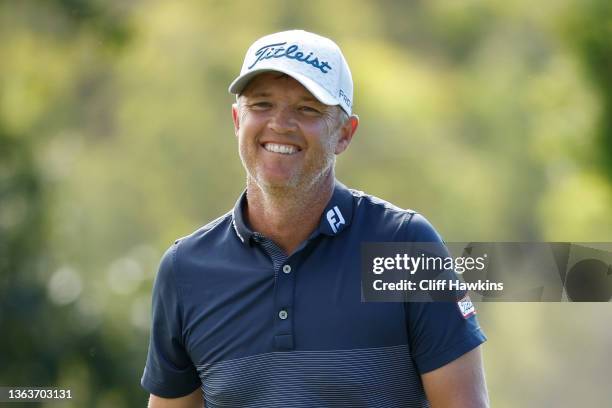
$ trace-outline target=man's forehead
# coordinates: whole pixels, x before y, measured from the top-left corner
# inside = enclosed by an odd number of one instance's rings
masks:
[[[267,73],[259,74],[249,82],[242,93],[242,95],[249,97],[260,97],[273,96],[275,92],[289,89],[293,92],[296,92],[298,97],[303,100],[322,103],[316,99],[312,93],[296,80],[287,74],[275,72],[269,72]]]

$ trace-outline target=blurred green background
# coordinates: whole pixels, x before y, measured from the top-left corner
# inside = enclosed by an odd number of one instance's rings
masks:
[[[349,150],[338,160],[338,177],[346,184],[425,214],[447,241],[612,241],[612,2],[605,0],[333,1],[140,1],[98,0],[0,1],[0,385],[68,387],[76,397],[73,407],[145,407],[147,395],[139,386],[148,343],[151,286],[160,256],[172,241],[230,209],[245,183],[233,133],[227,87],[240,68],[245,50],[260,35],[291,28],[302,28],[328,36],[340,44],[354,74],[356,111],[362,124]],[[604,407],[611,403],[612,309],[609,304],[479,304],[480,321],[490,339],[484,349],[490,394],[493,407]]]

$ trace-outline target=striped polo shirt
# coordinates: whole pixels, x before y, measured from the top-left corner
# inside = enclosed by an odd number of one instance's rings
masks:
[[[404,210],[375,197],[348,188],[336,181],[333,194],[322,215],[319,226],[290,257],[271,240],[250,228],[242,215],[247,193],[242,194],[232,211],[174,243],[163,256],[153,289],[152,327],[147,360],[141,383],[152,394],[167,398],[184,396],[201,387],[207,407],[429,407],[419,375],[445,365],[486,340],[474,315],[464,317],[455,302],[406,303],[390,302],[362,302],[360,250],[362,242],[442,242],[438,234],[422,215],[409,210]]]

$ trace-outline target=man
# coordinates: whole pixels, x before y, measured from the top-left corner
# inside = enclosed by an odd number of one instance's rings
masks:
[[[254,43],[247,52],[240,76],[229,87],[238,97],[231,110],[241,158],[247,174],[246,189],[232,211],[173,244],[163,257],[153,290],[153,326],[142,386],[151,393],[150,407],[229,407],[487,407],[487,396],[479,346],[485,339],[474,316],[464,316],[455,302],[405,303],[361,302],[360,247],[362,242],[405,241],[442,242],[438,234],[422,216],[341,185],[334,177],[335,156],[346,150],[358,126],[358,117],[352,114],[353,85],[350,70],[338,46],[329,39],[304,31],[293,30],[265,36]]]

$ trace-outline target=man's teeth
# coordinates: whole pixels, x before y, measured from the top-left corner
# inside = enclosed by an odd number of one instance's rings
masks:
[[[293,154],[298,152],[298,148],[294,146],[290,145],[271,143],[265,143],[263,146],[267,151],[284,154]]]

